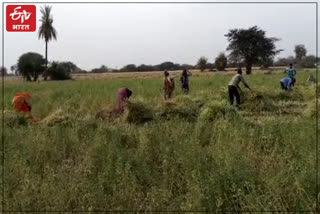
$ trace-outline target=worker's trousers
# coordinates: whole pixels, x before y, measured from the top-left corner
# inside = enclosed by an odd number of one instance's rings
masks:
[[[240,95],[238,90],[236,86],[229,85],[228,88],[228,89],[230,104],[233,105],[234,101],[234,96],[236,99],[236,104],[239,105],[240,103]]]

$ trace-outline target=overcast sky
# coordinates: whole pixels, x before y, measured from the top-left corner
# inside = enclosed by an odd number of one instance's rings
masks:
[[[50,4],[54,20],[53,24],[58,33],[58,39],[49,43],[49,61],[55,60],[60,61],[72,61],[82,69],[90,69],[104,65],[114,68],[119,68],[127,64],[158,64],[165,61],[172,61],[176,63],[182,63],[195,64],[200,56],[206,56],[211,63],[219,53],[225,51],[228,44],[225,35],[232,28],[246,28],[256,25],[267,31],[267,36],[282,38],[277,44],[277,48],[285,50],[279,56],[293,55],[294,44],[305,44],[309,54],[316,54],[316,14],[315,5],[309,4],[92,4],[73,4]],[[5,32],[4,64],[7,68],[16,63],[19,56],[27,52],[37,52],[44,56],[45,48],[44,41],[38,39],[38,28],[41,23],[37,22],[37,31],[28,33],[14,32]],[[36,4],[37,10],[37,20],[40,20],[40,7],[44,4]]]

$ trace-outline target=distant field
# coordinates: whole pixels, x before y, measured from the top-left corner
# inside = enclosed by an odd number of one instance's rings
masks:
[[[315,85],[305,84],[308,75],[315,74],[314,70],[298,70],[297,85],[291,93],[281,92],[279,81],[284,75],[281,70],[276,70],[270,75],[260,71],[244,77],[255,92],[251,93],[244,89],[242,96],[244,102],[239,110],[229,106],[227,98],[227,83],[235,72],[206,72],[192,71],[193,75],[190,79],[190,95],[182,95],[177,77],[174,99],[169,102],[163,102],[162,81],[162,72],[157,72],[75,75],[73,81],[52,81],[36,83],[27,83],[17,79],[5,79],[5,127],[4,131],[5,147],[5,210],[129,210],[142,211],[189,210],[208,211],[227,210],[231,211],[242,210],[260,211],[277,210],[290,211],[315,209],[316,186],[315,155]],[[30,124],[20,117],[12,113],[11,97],[20,92],[29,92],[32,96],[32,113],[42,121],[35,124]],[[127,87],[133,90],[130,107],[122,118],[106,117],[102,119],[96,117],[98,112],[109,112],[115,104],[117,88]]]
[[[76,80],[87,79],[99,79],[104,78],[102,79],[111,78],[129,78],[134,77],[143,78],[158,77],[163,75],[163,71],[148,71],[144,72],[122,72],[94,73],[84,73],[72,74],[72,78]],[[215,72],[206,70],[205,72],[201,72],[200,70],[189,70],[196,75],[204,76],[208,76],[216,74],[216,73],[221,74],[227,74],[228,72],[232,72],[236,70],[236,68],[227,68],[226,71],[217,71]],[[7,81],[23,81],[22,77],[20,76],[6,76],[5,79]],[[286,67],[270,67],[270,69],[274,72],[279,72],[283,71]],[[261,70],[257,67],[253,67],[253,72],[257,73],[261,73],[266,72],[265,70]],[[171,74],[175,76],[179,75],[181,73],[181,69],[177,71],[170,71]]]

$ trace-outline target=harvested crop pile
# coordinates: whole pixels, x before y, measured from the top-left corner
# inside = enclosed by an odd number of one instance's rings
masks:
[[[247,93],[243,93],[241,94],[241,98],[243,105],[242,104],[241,108],[247,111],[254,112],[258,112],[265,111],[269,112],[270,111],[275,111],[275,106],[270,94],[259,92],[249,92]]]
[[[239,116],[238,113],[238,112],[235,107],[228,105],[228,104],[215,101],[208,103],[202,110],[199,116],[199,120],[202,121],[213,121],[217,119],[222,117],[228,119],[234,118]]]
[[[70,118],[66,115],[65,116],[65,112],[61,109],[59,109],[50,114],[39,122],[39,124],[43,124],[49,126],[53,126],[59,124],[68,124]]]
[[[124,120],[129,123],[139,124],[147,122],[153,120],[153,112],[151,108],[150,108],[145,104],[141,102],[131,103],[133,102],[127,102],[126,110],[125,111],[124,116]]]
[[[166,119],[177,118],[181,118],[185,119],[189,121],[195,121],[197,118],[199,114],[201,108],[204,104],[205,103],[201,100],[196,98],[192,99],[190,97],[186,96],[179,96],[181,97],[177,97],[174,101],[168,102],[163,103],[162,105],[158,107],[158,112],[159,116]]]
[[[112,121],[115,119],[119,118],[121,115],[118,111],[110,106],[109,106],[107,107],[106,107],[96,113],[95,118],[95,119],[99,119],[103,120]]]

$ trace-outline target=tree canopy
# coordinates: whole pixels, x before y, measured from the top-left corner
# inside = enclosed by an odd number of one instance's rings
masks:
[[[206,69],[208,61],[209,60],[205,57],[203,56],[199,58],[198,61],[197,66],[201,71],[202,72]]]
[[[228,32],[225,36],[227,37],[229,44],[226,51],[230,51],[229,57],[235,58],[240,60],[244,62],[246,69],[247,74],[251,74],[252,64],[262,64],[266,61],[278,54],[281,50],[276,49],[275,43],[281,39],[271,37],[271,38],[266,37],[266,32],[256,26],[254,26],[248,29],[233,29]]]
[[[38,54],[38,53],[29,52],[24,54],[18,59],[17,69],[22,76],[28,81],[31,81],[32,77],[34,82],[35,81],[38,79],[39,74],[43,73],[45,69],[45,60],[42,55]]]
[[[227,61],[228,62],[226,57],[224,53],[220,53],[216,59],[215,58],[215,62],[216,68],[220,71],[226,70],[225,69],[227,65]]]
[[[302,44],[298,45],[295,45],[294,51],[296,56],[296,59],[300,61],[301,59],[302,61],[302,58],[306,56],[307,52],[307,51],[304,45]]]

